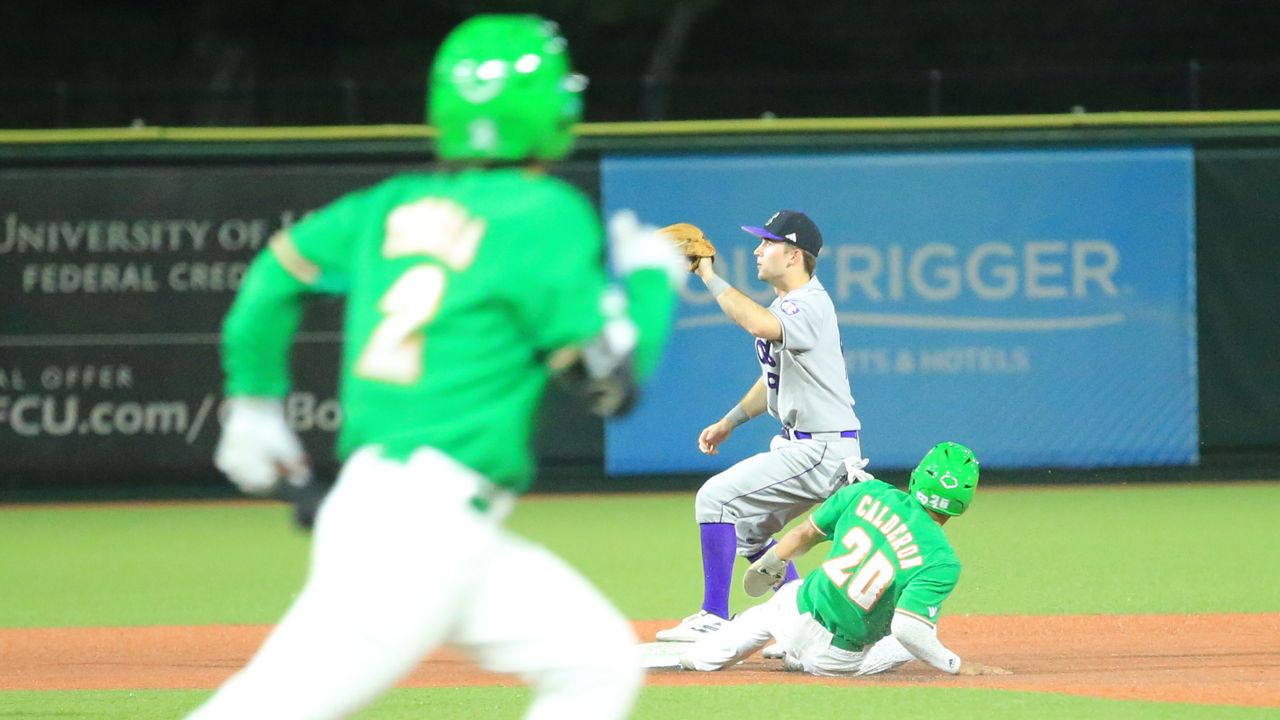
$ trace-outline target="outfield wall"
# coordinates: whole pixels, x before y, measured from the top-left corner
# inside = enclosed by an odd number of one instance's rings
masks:
[[[818,274],[836,299],[859,413],[865,425],[864,451],[882,467],[904,467],[933,437],[955,437],[983,449],[989,468],[1189,466],[1226,454],[1280,451],[1280,325],[1271,317],[1280,303],[1273,279],[1280,266],[1280,113],[1197,113],[1096,116],[584,125],[580,152],[558,172],[609,208],[631,206],[655,221],[699,222],[722,245],[725,272],[735,284],[767,300],[767,289],[751,276],[749,241],[735,229],[785,205],[805,209],[821,222],[828,242]],[[219,417],[218,326],[246,265],[271,233],[344,192],[395,172],[429,165],[423,128],[0,132],[0,492],[108,485],[215,486],[208,463]],[[715,459],[695,453],[695,432],[730,406],[754,379],[757,364],[748,343],[692,284],[684,296],[676,337],[647,399],[633,418],[604,428],[554,392],[546,410],[557,419],[536,438],[545,477],[707,473],[761,448],[774,428],[756,420]],[[316,459],[328,458],[339,417],[334,400],[340,305],[322,297],[310,307],[297,348],[290,414]],[[714,382],[687,380],[700,363]]]

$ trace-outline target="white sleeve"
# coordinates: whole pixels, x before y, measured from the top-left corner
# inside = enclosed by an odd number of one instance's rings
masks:
[[[936,627],[912,615],[896,611],[891,626],[892,635],[915,657],[944,672],[957,675],[960,665],[960,657],[941,644],[937,637]]]

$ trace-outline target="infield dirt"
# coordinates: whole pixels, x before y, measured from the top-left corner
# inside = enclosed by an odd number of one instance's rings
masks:
[[[648,678],[653,685],[688,685],[788,683],[907,685],[927,684],[1060,693],[1117,699],[1271,707],[1280,707],[1280,613],[1257,614],[1043,616],[962,616],[943,618],[940,637],[957,653],[1007,668],[1014,675],[967,678],[945,676],[916,661],[885,675],[856,679],[823,679],[783,671],[780,662],[753,657],[740,665],[715,673],[655,671]],[[226,626],[0,629],[0,690],[212,689],[245,663],[270,630],[270,626]],[[421,663],[400,686],[421,687],[516,684],[512,678],[484,672],[454,653],[442,650]],[[646,642],[671,621],[635,622],[637,633]]]

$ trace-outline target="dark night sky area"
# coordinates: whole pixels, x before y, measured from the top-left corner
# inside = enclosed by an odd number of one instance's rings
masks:
[[[152,125],[238,125],[408,123],[420,121],[425,69],[437,43],[456,22],[477,11],[538,11],[561,22],[579,68],[592,78],[587,120],[780,116],[846,116],[1065,112],[1078,105],[1091,111],[1280,108],[1280,2],[1249,0],[1230,2],[1083,0],[1068,2],[921,0],[774,2],[715,0],[597,0],[593,2],[303,2],[299,0],[113,0],[23,0],[1,4],[0,127],[111,126],[141,119]]]

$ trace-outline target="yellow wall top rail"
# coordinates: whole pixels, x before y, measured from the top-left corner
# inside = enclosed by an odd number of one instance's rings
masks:
[[[581,137],[648,137],[749,134],[920,132],[1057,129],[1280,125],[1280,110],[1245,111],[1120,112],[1025,115],[754,119],[583,123],[576,128]],[[0,130],[0,144],[47,144],[156,142],[253,142],[395,140],[434,137],[434,130],[423,125],[371,125],[363,126],[271,127],[139,127],[31,130]]]

